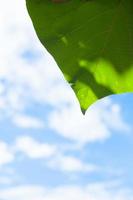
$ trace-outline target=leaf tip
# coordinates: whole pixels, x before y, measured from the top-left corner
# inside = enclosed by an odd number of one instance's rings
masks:
[[[81,111],[84,116],[86,112],[86,109],[81,108]]]

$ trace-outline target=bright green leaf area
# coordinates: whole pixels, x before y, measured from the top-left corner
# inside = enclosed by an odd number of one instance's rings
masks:
[[[86,110],[92,103],[101,98],[109,95],[128,92],[133,92],[133,0],[67,0],[62,3],[55,3],[50,0],[27,0],[27,7],[36,31],[39,38],[42,43],[53,56],[55,59],[61,70],[73,89],[80,103],[82,110]]]

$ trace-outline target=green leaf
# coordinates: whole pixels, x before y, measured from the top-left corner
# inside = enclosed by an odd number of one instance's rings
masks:
[[[81,107],[84,111],[94,102],[99,99],[108,95],[129,92],[133,92],[133,0],[67,0],[64,2],[56,3],[52,0],[27,0],[27,7],[36,31],[39,38],[42,43],[53,56],[68,81],[75,92],[76,95],[79,100]]]

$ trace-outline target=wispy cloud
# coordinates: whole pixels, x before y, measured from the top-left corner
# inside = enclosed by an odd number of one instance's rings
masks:
[[[2,141],[0,141],[0,167],[1,167],[6,164],[8,164],[14,161],[14,154],[13,153],[7,144],[8,143],[6,143]]]
[[[13,119],[13,123],[17,126],[21,128],[32,128],[34,129],[39,128],[43,128],[45,127],[44,123],[45,124],[41,119],[39,119],[36,117],[25,115],[20,114],[18,115],[14,115]]]
[[[73,156],[58,155],[54,157],[53,156],[53,160],[52,158],[48,163],[48,166],[55,170],[59,171],[68,172],[74,172],[72,173],[78,172],[89,173],[96,172],[98,169],[98,167],[92,164],[89,164],[84,162],[80,159]]]
[[[98,183],[93,183],[93,184],[82,187],[75,185],[62,186],[54,188],[49,189],[45,187],[34,185],[18,186],[1,190],[0,191],[0,195],[1,199],[8,200],[24,200],[22,199],[29,200],[69,200],[80,200],[84,199],[89,200],[116,200],[132,200],[133,195],[131,190],[127,190],[126,188],[121,188],[120,190],[119,186],[116,190],[114,187],[109,187],[109,185],[105,183],[106,184]]]
[[[56,147],[54,145],[50,145],[45,143],[39,142],[38,141],[33,139],[33,138],[27,136],[23,137],[24,136],[17,138],[15,147],[15,151],[18,152],[22,152],[22,153],[30,158],[35,159],[44,158],[48,158],[52,156],[56,153]]]

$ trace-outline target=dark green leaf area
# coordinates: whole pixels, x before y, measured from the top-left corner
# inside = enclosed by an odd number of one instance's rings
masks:
[[[133,0],[113,0],[109,1],[105,0],[71,0],[61,3],[54,3],[49,0],[27,0],[27,7],[37,34],[42,43],[53,56],[64,75],[72,87],[80,103],[82,110],[86,110],[92,103],[101,98],[109,95],[133,91]]]

